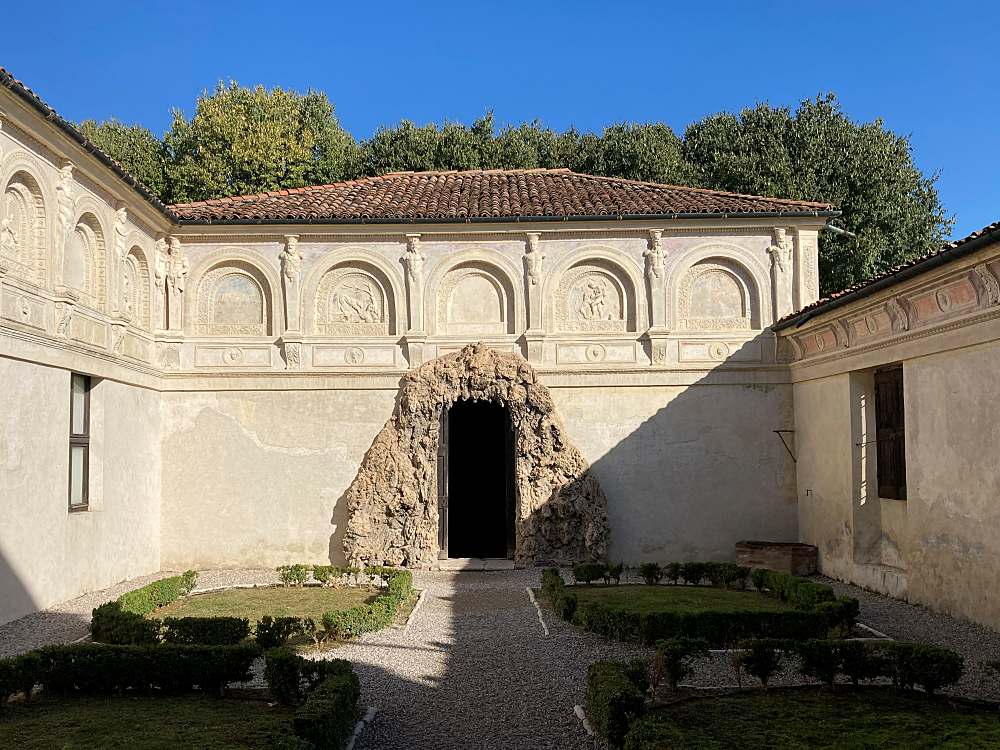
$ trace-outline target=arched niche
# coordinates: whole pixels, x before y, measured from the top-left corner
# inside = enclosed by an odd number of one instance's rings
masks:
[[[37,286],[45,286],[47,274],[46,229],[46,214],[45,203],[40,185],[30,172],[24,169],[17,169],[6,182],[0,206],[0,253],[7,262],[10,275]]]
[[[470,336],[512,334],[516,332],[516,307],[514,286],[509,275],[499,267],[485,260],[468,260],[452,266],[441,278],[437,288],[436,321],[436,333],[445,335]]]
[[[105,265],[106,253],[106,244],[104,231],[95,213],[88,210],[80,214],[66,241],[63,257],[62,279],[64,285],[79,295],[81,303],[96,310],[103,310],[105,305],[106,291]]]
[[[611,333],[633,332],[637,330],[637,305],[635,284],[625,269],[614,261],[603,257],[584,257],[574,262],[560,274],[558,283],[552,295],[551,307],[553,327],[555,331],[570,332]]]
[[[124,258],[121,269],[120,298],[120,309],[123,316],[133,325],[144,330],[150,330],[151,320],[150,301],[151,297],[149,265],[144,250],[139,246],[134,244]]]
[[[702,331],[722,331],[759,330],[761,326],[761,305],[760,290],[752,272],[741,263],[731,258],[715,256],[699,260],[686,269],[680,277],[675,296],[677,303],[676,314],[677,328],[681,330]]]
[[[268,336],[273,334],[273,295],[270,282],[260,268],[247,260],[234,258],[215,262],[201,275],[197,286],[193,331],[195,335],[208,336]]]
[[[379,336],[394,335],[398,332],[396,296],[394,286],[386,271],[374,262],[356,259],[344,259],[327,268],[315,283],[310,314],[312,332],[318,335],[345,336]]]

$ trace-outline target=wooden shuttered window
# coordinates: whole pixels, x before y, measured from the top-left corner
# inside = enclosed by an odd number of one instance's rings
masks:
[[[906,500],[905,430],[904,413],[903,371],[901,365],[876,371],[875,376],[875,411],[877,454],[877,476],[879,497]]]

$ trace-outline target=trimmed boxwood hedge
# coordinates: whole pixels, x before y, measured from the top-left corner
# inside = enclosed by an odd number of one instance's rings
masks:
[[[849,598],[837,599],[831,587],[786,574],[768,571],[754,579],[763,581],[762,590],[795,606],[795,610],[783,612],[709,610],[700,612],[636,612],[622,605],[599,602],[580,602],[567,587],[557,568],[543,570],[541,591],[559,616],[585,629],[614,639],[651,645],[662,639],[687,638],[707,640],[711,646],[726,646],[749,638],[763,638],[799,640],[825,638],[835,629],[846,635],[852,628],[859,609],[857,600]],[[698,564],[697,581],[702,579],[702,572],[709,563]],[[726,576],[719,579],[724,586]]]
[[[197,580],[197,572],[188,570],[181,575],[162,579],[124,594],[114,601],[103,604],[92,610],[91,633],[94,642],[123,645],[151,645],[160,641],[160,621],[144,617],[159,607],[169,604],[192,590]],[[228,643],[237,643],[239,639]]]
[[[294,731],[297,736],[311,743],[318,750],[339,750],[344,747],[351,736],[359,715],[358,704],[360,689],[358,678],[353,671],[327,675],[306,699],[305,703],[296,710],[293,721]]]
[[[324,628],[336,638],[345,639],[384,628],[392,624],[401,607],[412,594],[412,573],[408,570],[380,567],[365,569],[368,575],[381,577],[387,580],[387,585],[384,591],[371,602],[344,610],[325,612],[322,618]]]
[[[631,723],[643,714],[645,702],[645,687],[634,677],[636,672],[623,662],[601,661],[590,665],[587,672],[586,711],[596,733],[607,742],[611,748],[621,748]]]

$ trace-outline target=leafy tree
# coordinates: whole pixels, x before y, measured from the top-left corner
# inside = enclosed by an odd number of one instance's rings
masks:
[[[601,136],[599,165],[595,173],[607,176],[672,184],[687,184],[691,183],[692,171],[685,159],[682,142],[669,126],[661,123],[645,124],[620,123],[606,128]]]
[[[342,129],[325,94],[312,91],[304,95],[278,88],[268,91],[262,86],[251,89],[232,82],[227,86],[221,82],[213,93],[204,92],[199,98],[193,118],[189,121],[180,110],[174,109],[172,129],[164,137],[168,155],[167,170],[170,200],[180,202],[327,183],[356,176],[358,161],[357,145],[352,136]]]
[[[939,246],[950,226],[935,187],[937,174],[927,177],[913,164],[911,141],[886,129],[882,121],[855,123],[845,116],[833,94],[803,101],[795,111],[760,104],[737,115],[726,113],[710,116],[690,126],[685,132],[684,153],[696,172],[696,180],[705,187],[753,194],[830,202],[844,213],[835,223],[857,235],[856,239],[823,231],[820,238],[820,264],[821,290],[823,294],[847,287]]]
[[[79,126],[82,134],[118,162],[126,172],[136,178],[159,197],[166,196],[166,156],[162,142],[149,130],[139,125],[126,125],[116,119],[112,119],[101,123],[91,120],[85,120]]]

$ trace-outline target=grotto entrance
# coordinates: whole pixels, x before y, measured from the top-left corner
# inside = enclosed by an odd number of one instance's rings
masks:
[[[439,558],[513,558],[515,553],[515,514],[514,445],[510,414],[505,406],[485,401],[459,400],[443,413],[438,458]]]

